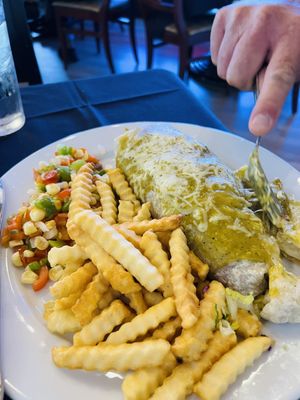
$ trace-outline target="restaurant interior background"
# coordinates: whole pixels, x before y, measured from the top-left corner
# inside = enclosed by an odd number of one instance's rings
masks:
[[[228,0],[183,0],[183,13],[180,9],[173,13],[168,11],[182,2],[169,0],[161,1],[137,0],[76,0],[4,0],[6,15],[11,43],[19,81],[22,85],[27,84],[50,83],[76,79],[96,77],[112,74],[112,68],[117,74],[154,68],[164,69],[181,74],[185,82],[201,103],[206,105],[221,121],[228,130],[254,141],[248,130],[248,119],[254,101],[252,92],[243,93],[229,86],[218,78],[209,61],[209,37],[211,25],[217,8],[232,2]],[[289,141],[289,135],[292,139],[299,123],[299,113],[292,113],[292,93],[287,100],[278,124],[275,129],[276,134],[269,135],[263,140],[266,147],[274,141]],[[189,34],[188,43],[184,43],[180,33],[175,28],[180,25],[188,29]],[[154,9],[148,5],[152,3],[165,4]],[[134,52],[133,38],[137,47]],[[151,64],[151,48],[153,52],[153,59]],[[95,33],[99,32],[98,38],[94,37]],[[188,49],[184,55],[183,47]],[[89,22],[90,17],[95,19]]]

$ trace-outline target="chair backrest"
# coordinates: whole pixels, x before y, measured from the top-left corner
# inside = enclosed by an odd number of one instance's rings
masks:
[[[178,32],[180,36],[187,35],[187,27],[184,14],[183,4],[183,0],[139,0],[142,11],[143,9],[144,16],[146,19],[149,12],[154,11],[159,11],[170,14],[173,14],[173,18]]]

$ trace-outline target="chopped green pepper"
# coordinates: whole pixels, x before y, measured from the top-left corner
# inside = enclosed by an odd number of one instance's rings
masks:
[[[40,263],[36,261],[29,263],[28,266],[31,270],[35,272],[39,270],[41,267]]]
[[[41,183],[36,183],[36,189],[40,192],[45,192],[46,190],[45,185]]]
[[[102,176],[106,174],[108,172],[104,169],[100,170],[98,173],[101,177]]]
[[[34,204],[37,208],[41,209],[46,213],[46,217],[49,218],[56,214],[57,212],[53,198],[52,198],[49,196],[45,196],[35,201]]]
[[[79,159],[77,160],[72,163],[71,162],[70,168],[73,170],[77,171],[87,162],[83,161],[85,160]]]
[[[65,242],[61,240],[50,240],[48,241],[51,247],[63,247],[65,244]]]
[[[49,262],[47,257],[42,259],[39,261],[40,266],[50,266]]]
[[[57,170],[59,174],[60,180],[63,181],[69,182],[71,179],[71,177],[70,168],[66,166],[59,166],[58,165]]]
[[[72,147],[66,146],[58,146],[57,150],[57,154],[60,155],[72,155],[72,151],[73,151]]]
[[[62,206],[61,211],[65,213],[69,211],[69,208],[71,201],[70,197],[68,200],[64,202]]]

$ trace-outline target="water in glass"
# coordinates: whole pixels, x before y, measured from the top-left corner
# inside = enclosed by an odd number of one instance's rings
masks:
[[[22,104],[20,97],[19,88],[12,56],[6,23],[3,14],[3,8],[1,11],[2,1],[0,0],[0,136],[8,135],[20,129],[24,125],[25,119]]]

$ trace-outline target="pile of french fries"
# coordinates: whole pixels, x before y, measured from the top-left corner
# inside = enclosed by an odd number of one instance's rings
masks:
[[[45,304],[44,317],[51,332],[63,335],[67,333],[74,333],[72,346],[52,348],[53,360],[57,367],[101,371],[131,371],[125,378],[121,387],[126,400],[161,399],[184,399],[194,391],[202,400],[218,400],[240,373],[272,345],[272,340],[265,336],[260,336],[261,324],[257,317],[244,310],[239,310],[235,322],[236,330],[221,329],[225,324],[230,325],[226,317],[225,289],[220,282],[206,280],[209,269],[188,247],[185,235],[181,227],[181,215],[176,215],[152,220],[149,202],[141,205],[119,169],[110,170],[102,177],[95,175],[92,164],[85,164],[73,180],[67,229],[75,245],[53,248],[49,253],[49,260],[52,268],[62,271],[50,289],[53,299]],[[96,191],[99,196],[99,205],[91,201]]]

